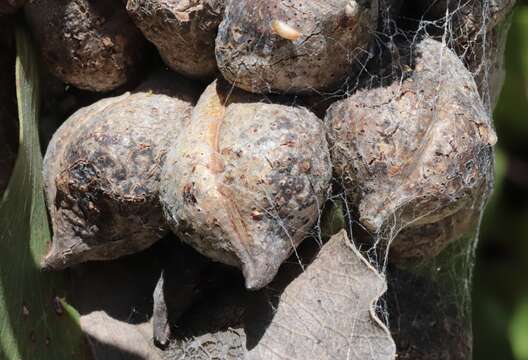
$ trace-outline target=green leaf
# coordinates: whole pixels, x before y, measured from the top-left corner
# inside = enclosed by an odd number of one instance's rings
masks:
[[[342,229],[345,228],[346,223],[344,218],[342,200],[339,199],[327,202],[323,211],[320,227],[321,227],[321,235],[322,239],[326,241],[336,234]]]
[[[39,263],[51,240],[50,231],[45,207],[41,173],[42,163],[38,132],[39,88],[39,79],[36,56],[33,50],[29,36],[23,28],[18,28],[16,34],[17,45],[16,78],[20,131],[20,142],[18,158],[6,193],[0,205],[0,358],[8,360],[37,360],[88,359],[84,337],[80,329],[78,314],[65,303],[65,274],[44,273],[40,270]]]
[[[518,360],[528,360],[528,298],[526,298],[522,301],[521,301],[514,313],[510,326],[510,340],[514,354],[515,358]]]

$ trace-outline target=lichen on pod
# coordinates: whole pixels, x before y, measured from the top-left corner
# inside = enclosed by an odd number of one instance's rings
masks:
[[[155,45],[164,61],[171,69],[184,75],[196,78],[213,78],[218,71],[215,57],[214,48],[218,27],[222,19],[226,0],[127,0],[127,11],[148,40]]]
[[[228,2],[223,22],[220,26],[216,43],[216,57],[219,68],[225,78],[235,85],[245,90],[258,93],[273,92],[304,93],[316,90],[325,90],[343,83],[349,75],[355,71],[368,52],[368,48],[377,24],[378,8],[378,0],[310,0],[306,1],[278,0],[263,1],[257,0],[241,0]]]
[[[475,213],[479,211],[490,190],[492,181],[492,146],[497,140],[489,117],[480,98],[473,77],[453,52],[440,42],[425,38],[411,49],[412,59],[404,68],[404,74],[394,76],[391,83],[362,89],[330,107],[326,119],[335,175],[341,181],[350,204],[356,207],[360,223],[378,238],[391,242],[390,252],[392,260],[425,260],[437,255],[451,242],[468,231]]]
[[[126,12],[124,4],[121,0],[66,0],[62,1],[50,0],[29,1],[25,8],[25,13],[33,35],[38,43],[44,62],[50,72],[66,83],[85,90],[104,92],[117,88],[136,76],[146,51],[146,42],[141,33],[133,24]]]
[[[308,237],[326,197],[331,177],[331,164],[322,122],[305,108],[266,102],[261,97],[245,93],[219,80],[214,82],[205,90],[193,111],[191,120],[185,136],[175,143],[168,155],[161,182],[161,201],[168,221],[175,233],[201,253],[216,261],[241,268],[249,289],[261,288],[271,281],[282,263],[302,240]]]
[[[196,94],[192,86],[184,80],[172,77],[172,88],[156,87],[157,81],[153,81],[139,91],[101,100],[92,105],[78,111],[67,120],[54,135],[48,147],[44,161],[44,181],[47,203],[53,227],[53,239],[51,249],[43,261],[43,268],[59,269],[90,260],[110,260],[145,249],[154,243],[167,231],[158,197],[160,172],[165,160],[168,147],[189,119]],[[162,74],[160,78],[167,78],[168,74]]]

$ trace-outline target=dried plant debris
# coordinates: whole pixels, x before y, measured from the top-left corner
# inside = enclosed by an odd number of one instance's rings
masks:
[[[378,0],[311,0],[307,1],[277,0],[262,1],[258,0],[231,1],[227,6],[224,19],[220,26],[216,44],[216,55],[219,68],[225,78],[242,89],[256,93],[275,92],[304,93],[328,88],[341,84],[367,52],[377,22]]]
[[[66,0],[62,1],[50,0],[39,0],[28,3],[25,8],[26,17],[30,25],[32,32],[40,47],[44,62],[49,70],[62,81],[82,89],[94,91],[109,91],[122,85],[135,76],[139,69],[146,50],[145,46],[146,42],[140,32],[133,24],[126,12],[124,4],[121,0]]]
[[[246,292],[232,287],[225,289],[218,296],[195,307],[184,320],[180,338],[171,344],[168,359],[230,359],[259,360],[290,359],[294,360],[315,359],[328,360],[339,359],[362,360],[366,359],[389,360],[395,359],[395,345],[387,328],[376,316],[375,309],[377,300],[386,290],[386,280],[368,262],[348,239],[344,230],[335,235],[320,249],[315,241],[311,244],[318,247],[311,262],[304,270],[295,262],[286,265],[269,287],[258,292]]]
[[[331,107],[326,118],[335,173],[342,182],[351,205],[356,205],[360,222],[372,233],[386,241],[392,241],[393,258],[412,258],[425,259],[436,255],[468,227],[465,217],[473,211],[480,211],[483,200],[488,195],[492,181],[492,146],[496,141],[496,136],[490,124],[490,119],[481,101],[473,78],[453,52],[436,40],[424,39],[411,51],[416,55],[411,66],[405,65],[404,77],[397,76],[390,85],[363,89]],[[430,242],[425,241],[424,228],[432,235]],[[445,231],[438,228],[454,225],[458,228]]]
[[[189,119],[194,99],[194,91],[188,83],[180,79],[173,79],[173,88],[165,93],[145,91],[102,100],[77,112],[60,127],[49,144],[44,163],[44,176],[46,195],[54,233],[51,251],[44,260],[44,267],[58,269],[89,260],[100,260],[113,259],[145,249],[161,237],[166,231],[158,198],[159,176],[169,147]]]
[[[163,352],[155,346],[152,340],[152,325],[150,319],[152,312],[152,300],[150,296],[155,286],[161,270],[160,261],[166,248],[164,243],[160,243],[141,253],[113,261],[83,264],[70,271],[72,289],[68,300],[80,314],[80,326],[85,334],[93,355],[93,359],[118,360],[162,360]]]
[[[174,338],[165,352],[165,360],[174,360],[178,359],[193,360],[219,359],[226,360],[246,360],[248,338],[244,329],[244,320],[248,307],[248,303],[254,298],[241,287],[236,286],[233,282],[216,291],[205,295],[201,302],[196,304],[183,316],[176,329]]]
[[[287,287],[281,296],[273,319],[255,348],[249,351],[248,360],[314,359],[328,360],[335,359],[366,359],[387,360],[395,358],[395,346],[388,330],[375,314],[376,301],[386,290],[386,281],[368,262],[348,239],[345,231],[343,230],[331,238],[323,247],[313,263]]]
[[[129,14],[148,40],[154,43],[166,64],[173,70],[187,76],[198,78],[212,78],[218,72],[217,68],[214,50],[217,31],[223,16],[225,0],[128,0],[127,9]]]
[[[162,265],[162,273],[158,281],[153,294],[153,313],[152,318],[154,342],[159,346],[163,348],[168,345],[172,335],[174,324],[177,324],[180,317],[193,303],[203,291],[203,277],[210,275],[206,273],[207,267],[210,261],[187,246],[183,244],[175,244],[171,241],[171,247],[165,250],[167,253]]]
[[[331,177],[331,164],[322,122],[305,108],[263,102],[260,98],[234,89],[226,83],[216,81],[206,89],[195,108],[185,137],[172,145],[162,177],[161,198],[168,221],[179,237],[213,260],[241,268],[246,279],[246,287],[254,289],[264,286],[272,280],[280,265],[309,233],[317,219],[327,193]]]

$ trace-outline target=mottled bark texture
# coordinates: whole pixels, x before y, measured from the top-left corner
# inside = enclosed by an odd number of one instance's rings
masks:
[[[18,145],[17,108],[15,88],[15,42],[13,28],[13,24],[11,20],[0,16],[0,70],[0,101],[0,197],[7,186],[14,166]]]
[[[372,234],[391,242],[390,259],[427,259],[435,256],[452,241],[471,228],[471,212],[480,211],[483,198],[489,193],[492,181],[492,146],[497,140],[488,114],[481,101],[473,78],[456,55],[441,43],[429,38],[419,42],[413,50],[415,56],[406,67],[406,74],[395,74],[394,81],[388,86],[359,90],[350,97],[331,106],[326,118],[335,174],[342,183],[352,207],[357,207],[359,220]]]
[[[179,236],[203,254],[217,261],[241,268],[246,279],[246,287],[254,289],[263,287],[272,280],[280,265],[309,233],[325,200],[331,177],[331,164],[322,122],[305,108],[269,103],[260,98],[235,89],[222,81],[215,81],[204,92],[193,112],[191,121],[184,137],[171,148],[162,177],[161,198],[169,224]]]
[[[160,174],[169,146],[179,134],[189,118],[195,95],[191,86],[183,80],[173,77],[172,88],[164,90],[142,91],[102,100],[77,112],[64,123],[55,134],[49,145],[44,161],[44,178],[47,201],[53,227],[53,238],[52,247],[43,264],[45,268],[60,269],[83,261],[112,259],[145,249],[159,239],[166,231],[158,196]]]
[[[231,1],[227,6],[225,17],[220,26],[216,44],[216,56],[219,68],[225,78],[235,85],[245,90],[258,93],[273,92],[302,93],[331,88],[344,82],[347,76],[352,74],[366,54],[377,23],[378,7],[378,0],[311,0],[307,1],[279,0],[262,1],[258,0]]]
[[[126,12],[124,4],[121,0],[35,0],[28,3],[25,8],[26,17],[31,28],[32,34],[38,43],[44,61],[48,70],[64,82],[85,90],[98,91],[108,91],[123,85],[137,74],[146,50],[145,46],[146,42],[140,32],[133,24]]]
[[[214,52],[215,40],[218,28],[223,16],[225,0],[128,0],[127,9],[129,14],[148,40],[152,42],[158,49],[161,56],[166,64],[173,70],[187,76],[201,79],[213,78],[218,71]]]

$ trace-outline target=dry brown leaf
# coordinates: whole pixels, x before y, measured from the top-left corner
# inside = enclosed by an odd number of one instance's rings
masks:
[[[308,359],[331,360],[337,359],[378,360],[395,359],[395,345],[387,328],[375,314],[376,301],[386,290],[385,278],[376,271],[349,240],[345,231],[341,230],[326,243],[312,264],[288,286],[282,295],[273,320],[256,347],[249,352],[248,360]]]
[[[309,359],[326,360],[387,360],[395,358],[395,344],[386,326],[380,321],[375,312],[377,299],[386,291],[386,280],[368,262],[348,239],[344,230],[331,238],[322,248],[315,242],[305,242],[299,251],[304,259],[312,258],[320,250],[311,263],[302,271],[298,263],[289,261],[283,266],[276,279],[266,288],[256,293],[247,291],[231,284],[214,295],[209,296],[201,305],[194,308],[180,323],[181,332],[167,353],[169,359],[203,360],[207,359],[248,360],[274,360],[278,359],[301,360]]]

